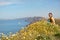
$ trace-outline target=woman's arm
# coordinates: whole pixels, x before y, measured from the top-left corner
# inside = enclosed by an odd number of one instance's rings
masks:
[[[55,24],[55,21],[53,17],[52,18],[52,23]]]

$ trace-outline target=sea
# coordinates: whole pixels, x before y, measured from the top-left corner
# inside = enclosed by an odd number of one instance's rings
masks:
[[[27,27],[25,26],[29,24],[30,23],[24,20],[18,20],[14,19],[16,20],[0,20],[0,33],[2,33],[6,34],[10,32],[15,33],[22,29],[22,28]]]

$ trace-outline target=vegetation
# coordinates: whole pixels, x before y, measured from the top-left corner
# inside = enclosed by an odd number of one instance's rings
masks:
[[[41,20],[43,21],[39,21],[31,24],[21,30],[17,33],[12,35],[9,37],[2,37],[2,40],[60,40],[60,26],[51,24],[51,23],[46,22],[48,21]]]
[[[60,25],[60,19],[55,19],[56,23],[56,24]]]

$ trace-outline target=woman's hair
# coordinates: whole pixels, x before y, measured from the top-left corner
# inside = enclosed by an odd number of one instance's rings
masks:
[[[52,15],[54,14],[50,13],[48,13]]]
[[[48,14],[53,16],[53,14],[51,13]]]

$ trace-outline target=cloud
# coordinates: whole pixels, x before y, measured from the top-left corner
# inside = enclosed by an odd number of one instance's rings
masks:
[[[0,2],[0,6],[2,6],[6,5],[13,4],[12,2]]]
[[[0,6],[8,5],[15,4],[22,4],[24,3],[20,0],[21,1],[17,0],[7,0],[9,1],[4,0],[0,0]]]

